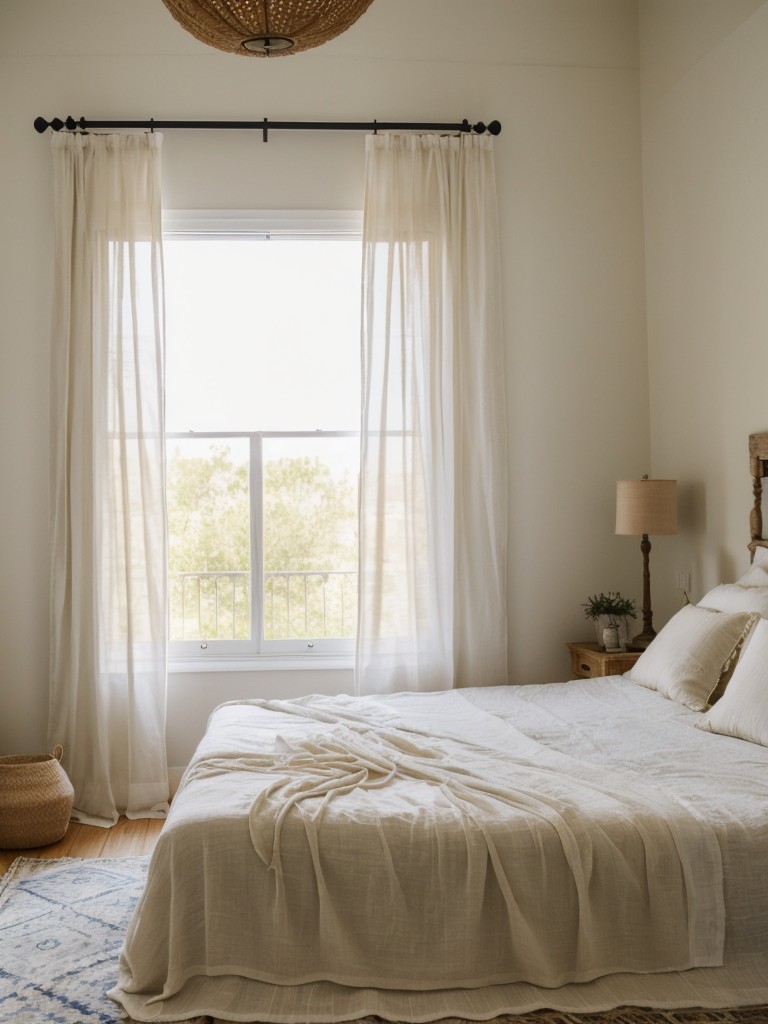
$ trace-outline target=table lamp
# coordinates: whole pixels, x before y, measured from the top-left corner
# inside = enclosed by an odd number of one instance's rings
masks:
[[[643,630],[630,641],[632,646],[646,648],[656,635],[652,622],[649,558],[651,547],[649,535],[673,535],[677,533],[677,480],[652,480],[645,476],[640,480],[617,480],[616,511],[616,535],[642,536],[641,549],[643,556]]]

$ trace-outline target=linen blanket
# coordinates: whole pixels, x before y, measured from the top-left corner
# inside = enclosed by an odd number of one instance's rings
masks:
[[[219,707],[178,792],[153,860],[148,886],[129,928],[117,996],[137,1019],[161,1019],[162,1003],[197,978],[233,975],[282,987],[329,981],[345,986],[420,991],[473,988],[516,982],[553,987],[621,972],[677,971],[722,963],[724,929],[722,864],[718,838],[696,808],[623,766],[612,768],[550,748],[460,692],[365,698],[313,697],[290,701],[251,701]]]

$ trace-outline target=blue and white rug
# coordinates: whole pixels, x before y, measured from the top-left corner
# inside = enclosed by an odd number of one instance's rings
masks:
[[[5,1024],[111,1024],[125,1019],[119,1007],[104,994],[115,985],[118,958],[130,915],[144,886],[149,857],[105,859],[36,859],[19,857],[0,881],[0,1020]]]

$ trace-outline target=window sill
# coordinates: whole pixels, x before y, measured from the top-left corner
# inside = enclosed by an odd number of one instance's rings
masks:
[[[249,658],[216,656],[209,659],[198,657],[191,658],[173,657],[168,660],[168,674],[237,672],[288,671],[327,671],[354,670],[355,656],[351,654],[318,654],[309,656],[303,655],[274,655]]]

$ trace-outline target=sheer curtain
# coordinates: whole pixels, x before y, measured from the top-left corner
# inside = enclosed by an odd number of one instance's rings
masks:
[[[167,811],[168,785],[165,743],[166,667],[166,558],[164,433],[164,346],[159,135],[59,135],[53,136],[55,220],[55,275],[51,397],[52,503],[51,682],[49,742],[64,745],[64,765],[75,787],[75,820],[111,824],[124,812],[130,817],[161,816]]]
[[[356,686],[359,693],[442,689],[456,686],[501,684],[507,681],[506,620],[507,463],[497,217],[492,142],[487,136],[384,135],[368,136],[363,244],[363,397],[360,511],[360,586]]]

